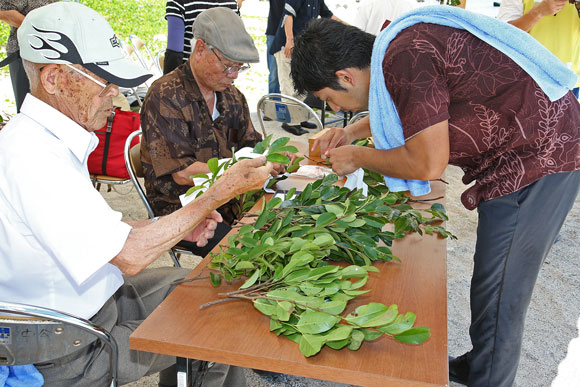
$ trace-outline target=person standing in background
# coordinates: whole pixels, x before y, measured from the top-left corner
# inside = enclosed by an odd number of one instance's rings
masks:
[[[239,7],[243,0],[195,0],[191,1],[179,0],[168,0],[166,4],[166,12],[165,17],[168,24],[168,32],[167,47],[165,55],[163,73],[167,74],[183,63],[187,62],[192,50],[190,42],[193,37],[193,24],[198,15],[204,10],[216,7],[224,7],[232,9],[239,15]]]
[[[425,4],[425,2],[419,3],[414,0],[365,0],[358,6],[356,16],[353,25],[366,32],[376,35],[382,30],[382,27],[386,20],[392,21],[407,12],[413,9]]]
[[[268,81],[268,93],[281,93],[278,76],[278,69],[276,59],[274,55],[270,53],[270,50],[274,41],[276,33],[280,25],[285,4],[284,0],[269,0],[269,10],[266,33],[267,43],[267,64],[269,72]]]
[[[505,21],[527,32],[548,49],[579,76],[580,74],[580,10],[566,0],[544,0],[540,1],[528,0],[502,0],[497,19]],[[578,99],[580,80],[572,91]]]
[[[29,82],[23,67],[23,64],[19,54],[19,48],[16,33],[26,15],[31,11],[42,6],[55,2],[56,0],[0,0],[0,20],[10,25],[10,33],[6,47],[7,58],[1,62],[0,67],[4,67],[5,65],[9,65],[10,76],[14,93],[15,101],[17,112],[20,112],[20,108],[26,95],[30,90]]]

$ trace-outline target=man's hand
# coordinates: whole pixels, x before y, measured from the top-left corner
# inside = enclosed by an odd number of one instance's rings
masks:
[[[263,188],[264,183],[273,170],[273,164],[266,161],[265,155],[254,159],[241,160],[225,171],[223,175],[216,181],[204,195],[210,194],[214,195],[218,198],[226,198],[228,200],[238,195],[249,191]]]
[[[329,161],[333,170],[336,174],[340,176],[344,176],[357,170],[360,166],[355,155],[357,150],[361,148],[361,147],[354,145],[345,145],[347,146],[342,146],[328,150],[327,155]]]
[[[209,239],[213,238],[218,223],[224,221],[221,215],[215,210],[209,214],[198,226],[183,238],[183,239],[187,241],[196,242],[198,247],[203,247],[207,245]]]
[[[320,147],[320,154],[323,159],[327,158],[329,151],[335,148],[350,144],[353,141],[348,138],[348,132],[344,130],[347,128],[340,128],[332,127],[323,135],[314,141],[311,149],[312,151],[319,147]]]
[[[286,58],[290,59],[291,57],[292,50],[294,46],[294,40],[292,39],[288,40],[287,39],[284,50],[284,54]]]

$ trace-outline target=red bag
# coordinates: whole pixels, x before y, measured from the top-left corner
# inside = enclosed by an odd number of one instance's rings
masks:
[[[140,117],[139,113],[116,109],[114,113],[108,118],[107,123],[103,128],[95,132],[99,139],[99,143],[96,149],[90,155],[88,159],[88,169],[91,174],[105,175],[110,176],[128,179],[129,175],[124,160],[124,147],[126,139],[129,135],[140,127]],[[139,142],[139,138],[137,135],[130,145],[133,146]]]

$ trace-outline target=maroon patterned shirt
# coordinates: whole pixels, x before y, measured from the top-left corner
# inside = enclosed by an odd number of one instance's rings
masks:
[[[546,175],[580,169],[580,105],[571,92],[551,103],[532,78],[507,56],[466,31],[439,25],[420,23],[403,30],[389,45],[383,63],[386,86],[398,110],[406,140],[432,125],[445,120],[449,121],[450,164],[461,167],[465,173],[463,180],[464,184],[476,183],[462,194],[462,202],[467,209],[474,209],[480,202],[509,194],[529,185]]]

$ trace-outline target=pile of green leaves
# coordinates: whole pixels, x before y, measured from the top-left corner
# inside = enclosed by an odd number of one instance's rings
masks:
[[[399,314],[396,305],[387,306],[376,302],[361,306],[347,316],[341,315],[350,299],[370,291],[361,289],[366,284],[369,272],[377,272],[372,262],[396,259],[389,248],[395,238],[403,238],[407,232],[438,233],[445,237],[451,236],[443,227],[432,224],[447,219],[443,206],[434,203],[429,210],[420,211],[412,208],[408,196],[390,192],[378,182],[374,189],[375,194],[363,195],[361,190],[352,190],[336,186],[337,175],[330,175],[307,185],[303,192],[295,195],[295,189],[289,190],[284,199],[276,198],[264,203],[261,211],[257,214],[255,223],[242,226],[238,234],[228,237],[228,244],[213,256],[209,267],[218,271],[210,274],[212,283],[217,287],[223,279],[229,282],[236,278],[249,277],[237,291],[223,295],[226,299],[250,299],[259,311],[270,317],[270,329],[278,335],[282,334],[297,343],[305,356],[313,356],[325,345],[335,349],[346,347],[357,350],[364,340],[373,340],[383,335],[391,336],[400,341],[411,344],[421,343],[429,337],[429,328],[413,327],[416,316],[412,313]],[[352,264],[344,268],[330,264],[327,260],[344,261]],[[382,231],[387,222],[394,224],[394,231]],[[368,173],[367,182],[378,177]]]

